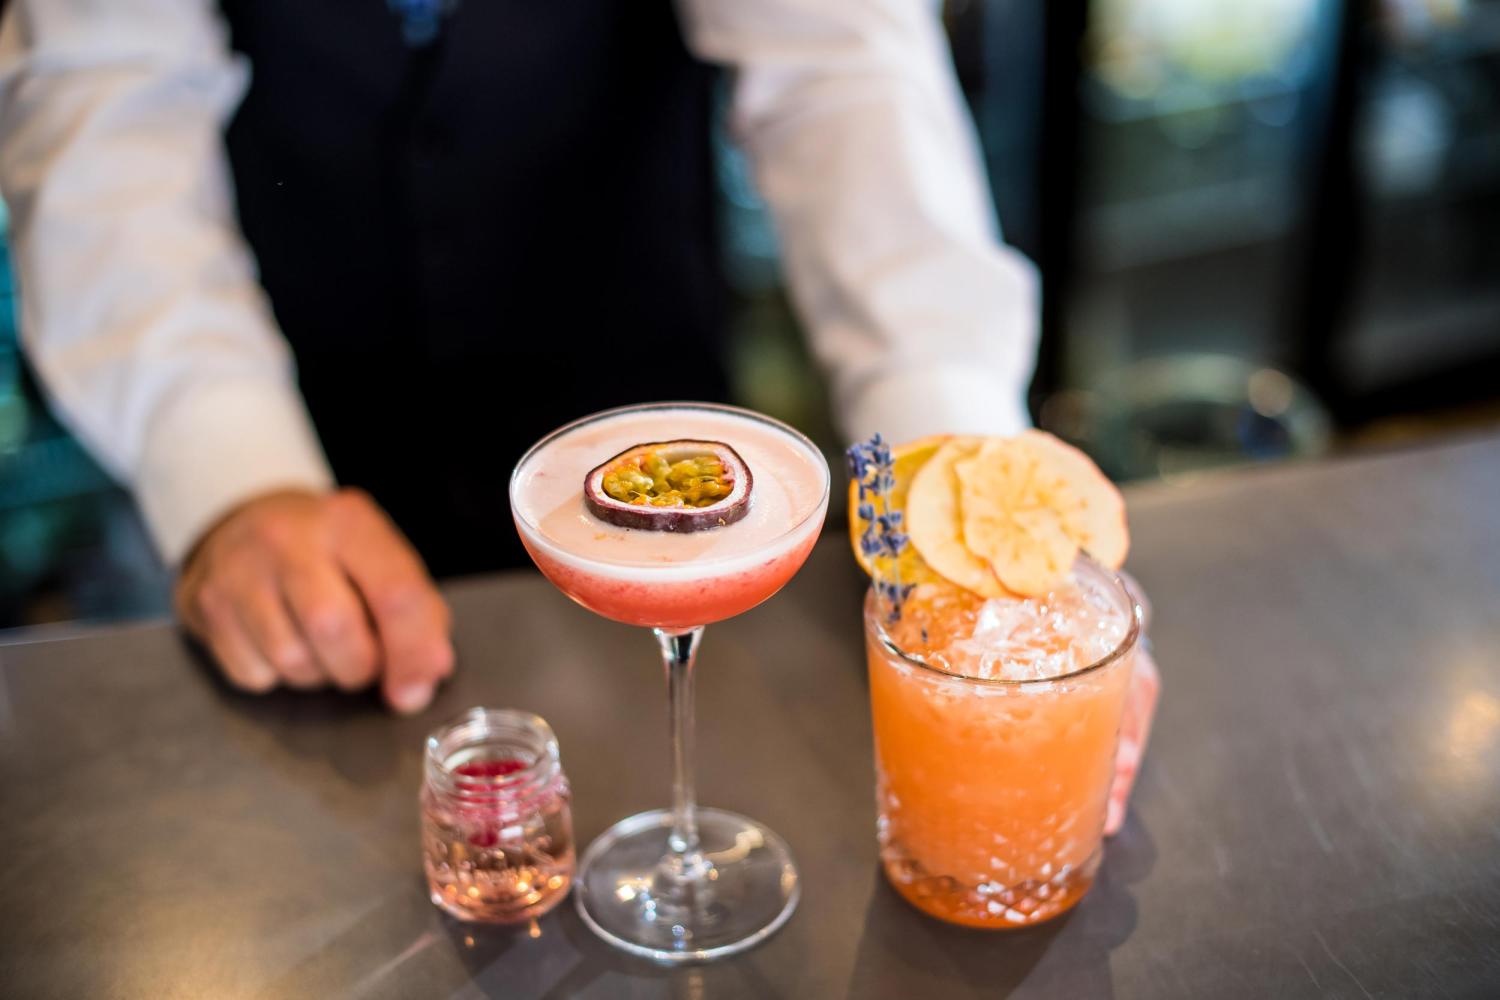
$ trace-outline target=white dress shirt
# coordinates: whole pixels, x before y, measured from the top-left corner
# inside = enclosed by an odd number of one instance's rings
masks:
[[[213,520],[244,499],[280,487],[328,488],[333,480],[295,383],[290,354],[257,280],[255,263],[236,221],[222,131],[244,93],[251,68],[233,54],[212,0],[11,0],[0,27],[0,190],[10,207],[23,343],[59,414],[111,472],[133,489],[165,560],[175,564]],[[1033,367],[1038,309],[1037,279],[1030,262],[1000,242],[970,120],[963,107],[938,19],[925,0],[679,0],[691,51],[736,70],[732,123],[774,217],[795,303],[832,385],[842,431],[853,440],[878,430],[894,441],[937,432],[1010,432],[1027,425],[1024,395]]]

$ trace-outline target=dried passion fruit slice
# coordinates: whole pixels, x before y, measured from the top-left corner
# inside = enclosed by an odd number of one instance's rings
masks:
[[[692,532],[728,525],[748,514],[753,477],[743,459],[727,444],[714,441],[679,440],[635,445],[588,472],[584,485],[585,506],[595,517],[620,527],[659,531]]]

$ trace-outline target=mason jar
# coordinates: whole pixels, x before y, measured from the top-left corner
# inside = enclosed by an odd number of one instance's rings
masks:
[[[541,717],[518,710],[475,708],[433,731],[426,739],[423,783],[420,794],[423,862],[433,903],[461,920],[500,923],[526,922],[549,911],[568,894],[576,865],[570,806],[570,791],[553,731]]]

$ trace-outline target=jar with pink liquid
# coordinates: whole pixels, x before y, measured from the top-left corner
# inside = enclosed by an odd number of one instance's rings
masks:
[[[546,721],[537,715],[513,710],[475,708],[431,733],[426,740],[421,804],[423,862],[433,903],[461,920],[497,923],[527,922],[549,911],[568,894],[575,868],[569,785],[561,764],[557,741]]]

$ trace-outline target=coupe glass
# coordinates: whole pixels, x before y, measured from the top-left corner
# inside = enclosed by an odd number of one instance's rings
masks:
[[[672,806],[622,819],[593,842],[580,861],[575,900],[584,921],[603,938],[625,950],[664,963],[710,960],[747,949],[775,932],[790,916],[801,894],[798,875],[786,843],[770,829],[745,816],[696,805],[693,771],[693,667],[705,625],[737,615],[770,597],[798,571],[820,532],[828,501],[829,471],[823,455],[805,436],[777,421],[745,409],[701,403],[655,403],[609,410],[568,424],[535,444],[518,463],[510,482],[511,506],[521,539],[542,573],[574,601],[610,619],[651,629],[660,647],[667,679],[670,743],[673,771]],[[744,455],[753,472],[752,516],[721,530],[747,532],[748,546],[727,555],[624,561],[592,531],[577,531],[576,518],[586,518],[581,497],[584,472],[635,443],[681,439],[722,441],[764,457],[759,464]],[[756,490],[811,498],[801,505],[790,504],[784,522],[755,521]],[[628,540],[635,545],[655,532],[632,532]],[[575,492],[557,477],[574,476]]]

